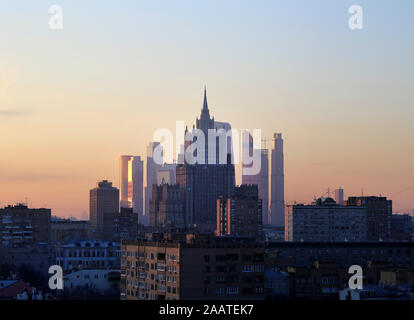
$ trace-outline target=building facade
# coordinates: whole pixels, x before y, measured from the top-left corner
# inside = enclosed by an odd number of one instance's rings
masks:
[[[141,222],[144,218],[144,214],[143,199],[144,194],[143,185],[143,168],[144,164],[140,156],[121,156],[120,161],[120,207],[128,208],[132,208],[134,213],[138,215],[137,219]]]
[[[184,241],[123,241],[122,246],[121,275],[121,299],[132,300],[193,300],[264,299],[264,249],[263,244],[233,240],[229,241],[207,239],[199,234]]]
[[[65,219],[56,217],[52,217],[51,222],[51,241],[55,243],[66,241],[70,239],[76,239],[83,240],[91,238],[91,229],[89,221],[81,220],[77,220]]]
[[[150,226],[157,227],[174,227],[181,228],[185,226],[185,218],[184,207],[179,186],[177,185],[161,184],[163,185],[153,185],[152,199],[150,202]]]
[[[33,209],[29,208],[25,205],[20,204],[15,206],[10,206],[0,209],[0,228],[1,246],[8,247],[18,247],[31,246],[37,243],[50,241],[51,234],[50,229],[51,213],[51,209]]]
[[[109,242],[98,240],[85,240],[58,245],[56,248],[56,264],[62,267],[62,268],[65,273],[83,269],[120,269],[120,242]]]
[[[258,196],[258,185],[242,185],[235,188],[231,197],[227,198],[221,196],[217,201],[217,221],[216,236],[222,236],[249,237],[251,238],[260,239],[263,239],[262,217],[262,201]]]
[[[384,240],[382,241],[391,239],[391,232],[392,210],[392,200],[387,200],[387,197],[365,196],[361,196],[359,197],[349,197],[346,202],[346,206],[357,207],[364,207],[366,210],[366,220],[367,240],[375,241]]]
[[[319,199],[312,205],[298,205],[288,206],[285,225],[285,241],[364,241],[367,239],[366,226],[366,209],[362,207],[338,206],[332,198],[325,199]]]
[[[113,184],[105,180],[97,183],[97,187],[91,190],[90,191],[90,218],[91,228],[97,232],[99,237],[104,240],[110,241],[115,238],[116,230],[115,220],[119,214],[119,190],[111,185]]]

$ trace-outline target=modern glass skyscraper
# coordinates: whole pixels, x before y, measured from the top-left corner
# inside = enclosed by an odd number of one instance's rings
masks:
[[[285,214],[284,189],[284,161],[283,144],[282,133],[275,133],[273,141],[273,147],[271,155],[271,207],[270,224],[276,226],[284,226],[285,222],[284,220]]]
[[[127,208],[132,208],[134,213],[138,214],[138,221],[142,224],[144,218],[143,205],[143,162],[140,156],[133,156],[123,155],[120,159],[120,207]]]

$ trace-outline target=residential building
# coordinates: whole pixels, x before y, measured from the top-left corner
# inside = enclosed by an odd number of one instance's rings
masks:
[[[387,197],[367,196],[361,196],[357,197],[349,197],[346,202],[346,206],[358,207],[362,207],[366,208],[366,226],[367,240],[376,241],[382,240],[383,241],[391,239],[391,232],[392,200],[387,200]]]
[[[62,242],[67,241],[71,239],[89,239],[91,236],[91,232],[90,222],[87,220],[79,220],[67,219],[56,217],[52,217],[51,222],[51,241],[55,243],[58,242]]]
[[[187,235],[186,239],[178,240],[141,241],[122,241],[121,280],[121,299],[132,300],[203,300],[264,299],[264,245],[253,241],[239,240],[232,238],[213,238],[209,236],[197,234],[199,235]]]
[[[339,206],[332,198],[321,198],[311,205],[297,205],[287,206],[287,210],[285,227],[285,241],[364,241],[367,239],[366,226],[366,209],[363,207]]]
[[[120,242],[107,242],[99,240],[86,240],[57,245],[56,250],[56,264],[61,266],[65,273],[83,269],[120,269]]]
[[[21,204],[14,206],[8,206],[0,210],[0,236],[1,242],[0,246],[9,247],[18,247],[31,246],[37,243],[44,242],[49,243],[51,234],[50,231],[51,209],[36,209],[28,208],[28,206]]]
[[[258,194],[258,185],[242,185],[238,187],[235,187],[231,197],[220,197],[217,201],[217,221],[216,236],[223,236],[248,237],[258,239],[263,239],[262,216],[262,199],[259,199]]]

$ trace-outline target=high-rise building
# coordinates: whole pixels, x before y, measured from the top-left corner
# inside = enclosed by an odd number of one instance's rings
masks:
[[[344,190],[341,188],[335,190],[335,201],[340,205],[344,205]]]
[[[180,195],[180,189],[178,185],[161,184],[163,185],[153,185],[152,198],[150,202],[150,225],[156,227],[170,227],[181,228],[185,226],[185,219],[183,202]]]
[[[391,232],[392,210],[392,200],[387,200],[387,197],[365,196],[358,197],[349,197],[345,204],[348,206],[358,206],[366,208],[366,220],[367,240],[376,241],[383,240],[387,240],[391,239]]]
[[[277,226],[284,226],[285,207],[284,194],[284,164],[283,141],[281,133],[275,133],[273,141],[273,147],[271,155],[271,193],[270,220],[270,224]]]
[[[268,149],[261,149],[261,165],[259,174],[253,175],[245,174],[245,167],[250,167],[253,165],[243,165],[242,180],[242,184],[253,185],[258,185],[259,198],[262,199],[262,209],[263,207],[262,221],[263,225],[268,224],[269,222],[269,166]],[[251,134],[249,137],[249,155],[252,156],[253,154],[253,140]]]
[[[115,220],[119,214],[119,190],[111,185],[113,184],[105,180],[97,183],[97,187],[90,190],[90,221],[92,229],[98,232],[99,237],[106,241],[111,241],[114,239],[116,232],[116,225]]]
[[[366,212],[365,208],[361,207],[341,206],[336,204],[332,198],[321,198],[311,205],[299,205],[287,206],[285,229],[285,241],[366,241]]]
[[[244,299],[263,300],[265,280],[264,244],[255,242],[232,238],[213,238],[202,235],[194,235],[188,234],[184,240],[178,240],[173,238],[147,241],[123,241],[121,248],[121,299],[126,300],[227,300]]]
[[[121,155],[120,158],[120,207],[127,208],[129,207],[128,198],[128,164],[130,160],[133,156],[131,155]]]
[[[242,185],[238,187],[235,187],[232,196],[228,198],[224,197],[220,197],[217,201],[217,221],[216,236],[222,236],[249,237],[249,238],[262,239],[263,235],[262,220],[262,201],[258,196],[258,189],[257,185]]]
[[[196,129],[200,130],[204,133],[205,139],[205,164],[190,164],[187,160],[182,164],[177,165],[176,180],[180,186],[182,198],[185,204],[186,220],[186,224],[197,225],[200,229],[213,232],[216,228],[216,205],[217,199],[221,196],[230,197],[235,185],[235,173],[234,166],[231,162],[231,154],[226,154],[226,164],[220,164],[220,152],[221,148],[218,137],[216,137],[216,154],[209,153],[209,147],[208,130],[216,130],[214,118],[210,118],[210,113],[207,102],[206,90],[204,93],[204,100],[200,118],[196,120]],[[188,151],[188,142],[186,146],[186,151]],[[186,134],[190,134],[186,129]]]
[[[144,220],[143,203],[143,162],[140,156],[121,156],[120,161],[120,208],[132,208],[134,213],[137,214],[137,217],[140,223]]]
[[[151,142],[147,148],[147,152],[146,175],[145,199],[145,215],[144,219],[143,224],[148,225],[149,223],[150,202],[152,198],[152,191],[153,185],[157,185],[158,175],[158,171],[162,168],[162,164],[159,164],[154,161],[154,150],[161,145],[159,142]]]
[[[51,237],[50,227],[51,215],[51,209],[32,209],[22,204],[14,206],[10,206],[0,209],[0,239],[1,241],[0,246],[9,247],[17,247],[30,246],[40,242],[49,242]]]

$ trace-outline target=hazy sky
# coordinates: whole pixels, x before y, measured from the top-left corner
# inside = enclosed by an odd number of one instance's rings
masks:
[[[286,201],[310,202],[314,195],[322,195],[327,188],[343,187],[346,195],[360,195],[362,187],[365,195],[383,195],[393,198],[395,211],[414,210],[414,181],[414,136],[413,132],[414,104],[414,2],[410,0],[385,1],[339,1],[213,0],[83,1],[3,0],[0,4],[0,207],[28,199],[30,207],[51,207],[55,215],[80,217],[83,212],[88,212],[89,192],[98,179],[109,179],[118,187],[119,154],[145,155],[147,145],[157,128],[175,128],[175,120],[182,120],[191,126],[201,111],[203,86],[207,85],[210,110],[217,121],[229,121],[234,128],[261,129],[269,140],[274,132],[282,132],[285,140]],[[364,8],[364,29],[351,31],[348,27],[348,7],[355,3]],[[63,6],[63,30],[53,31],[48,28],[48,8],[54,4]]]

